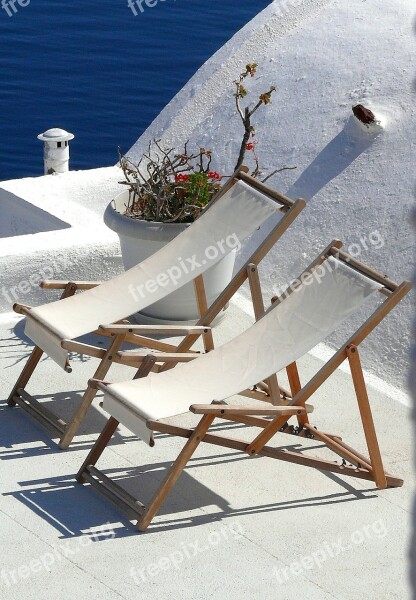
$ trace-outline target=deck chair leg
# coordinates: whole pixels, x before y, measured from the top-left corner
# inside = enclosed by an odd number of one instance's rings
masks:
[[[119,424],[117,420],[112,417],[110,417],[107,422],[105,427],[97,440],[77,474],[76,479],[79,483],[85,483],[83,475],[88,466],[95,466]]]
[[[215,415],[207,415],[203,417],[185,445],[161,485],[156,492],[153,498],[139,521],[138,520],[137,526],[140,531],[145,531],[174,485],[207,432],[215,418]]]
[[[67,449],[72,441],[88,411],[90,406],[96,395],[98,390],[92,386],[88,385],[87,389],[84,394],[81,403],[71,421],[68,425],[59,443],[59,447],[62,449]],[[125,334],[121,334],[115,336],[99,365],[93,377],[95,379],[102,380],[108,372],[112,364],[113,357],[117,352],[125,339]]]
[[[295,361],[286,367],[286,370],[288,378],[291,391],[292,397],[294,397],[300,392],[302,388],[299,375],[298,368]],[[307,412],[297,417],[299,426],[302,427],[309,423]]]
[[[194,279],[194,286],[196,299],[197,301],[198,311],[201,317],[207,312],[208,308],[205,286],[204,282],[203,275],[200,275]],[[202,336],[205,352],[208,352],[214,349],[214,342],[212,333],[211,328],[208,332],[203,334]]]
[[[133,379],[135,380],[138,379],[146,377],[150,372],[154,366],[156,362],[156,357],[150,354],[144,358],[142,362]]]
[[[261,288],[260,278],[258,271],[258,266],[254,262],[247,265],[247,274],[256,322],[264,315],[265,310]],[[264,381],[268,387],[268,391],[272,405],[281,405],[280,396],[280,389],[278,383],[277,375],[273,374]]]
[[[71,421],[68,425],[63,436],[60,438],[59,447],[62,449],[67,449],[71,443],[79,428],[89,408],[97,393],[97,390],[88,385],[87,389],[84,394],[81,403]],[[106,364],[107,368],[105,372],[101,372],[97,377],[97,370],[94,377],[100,378],[105,376],[110,367],[110,364]]]
[[[42,357],[43,351],[39,347],[35,346],[28,360],[11,393],[8,399],[8,405],[12,407],[16,405],[14,398],[18,389],[24,389],[29,381],[34,371]],[[77,289],[76,283],[68,282],[61,296],[61,299],[74,295]]]
[[[26,364],[15,385],[12,390],[8,399],[8,405],[11,407],[16,406],[16,402],[14,399],[18,389],[24,389],[29,381],[36,367],[43,356],[43,352],[40,348],[36,346],[33,350]]]
[[[208,310],[208,306],[203,275],[198,275],[193,281],[195,294],[200,320],[198,320],[198,324],[200,324],[202,318]],[[198,339],[201,334],[190,333],[183,340],[177,347],[173,347],[170,349],[166,349],[167,352],[171,351],[176,352],[186,352],[182,348],[186,347],[188,351]],[[205,352],[209,352],[213,350],[215,346],[212,332],[209,327],[206,332],[202,334],[202,340]],[[163,363],[159,368],[159,373],[174,368],[178,363],[175,362]]]
[[[376,433],[374,422],[367,392],[360,359],[358,349],[356,345],[350,345],[347,349],[347,353],[361,417],[365,435],[375,482],[379,489],[384,489],[388,486]]]

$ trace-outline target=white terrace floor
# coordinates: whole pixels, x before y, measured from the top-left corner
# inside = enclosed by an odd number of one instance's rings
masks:
[[[239,453],[202,445],[153,524],[144,534],[137,533],[133,525],[95,492],[74,482],[74,476],[105,420],[96,402],[82,431],[69,451],[64,452],[18,409],[8,408],[5,401],[31,347],[23,332],[23,322],[5,314],[0,325],[0,373],[1,549],[1,599],[50,600],[60,598],[114,599],[119,598],[197,599],[250,598],[292,600],[305,597],[309,600],[404,599],[411,597],[407,581],[407,550],[410,527],[410,503],[414,480],[411,464],[411,427],[408,408],[392,397],[370,387],[370,394],[381,444],[388,470],[405,478],[405,487],[378,492],[369,482],[335,476],[265,458],[249,459]],[[120,429],[98,466],[131,489],[144,488],[160,478],[183,442],[159,435],[155,448],[149,448],[124,429]],[[330,385],[326,385],[314,400],[314,423],[329,431],[342,434],[346,440],[364,450],[355,401],[347,373],[338,370]],[[65,374],[49,360],[43,362],[28,389],[66,412],[83,389],[93,370],[93,360],[75,362],[73,375]],[[228,317],[215,334],[220,342],[247,324],[248,317],[233,304]],[[317,357],[309,356],[301,365],[304,379],[321,365]],[[298,438],[277,434],[275,445],[298,449]],[[131,370],[117,368],[112,373],[113,380],[131,376]],[[237,436],[245,435],[242,427],[222,424],[217,429],[238,429]]]

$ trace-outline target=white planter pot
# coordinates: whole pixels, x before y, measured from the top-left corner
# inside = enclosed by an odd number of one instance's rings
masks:
[[[104,223],[119,235],[124,268],[129,269],[156,252],[189,226],[188,224],[149,222],[128,217],[123,214],[128,200],[128,191],[126,190],[115,197],[107,207],[104,216]],[[199,317],[193,284],[191,282],[137,314],[135,319],[141,323],[195,323]],[[216,299],[230,281],[232,277],[236,256],[234,249],[220,261],[204,273],[204,280],[207,298],[209,305]],[[226,307],[218,317],[222,317]]]

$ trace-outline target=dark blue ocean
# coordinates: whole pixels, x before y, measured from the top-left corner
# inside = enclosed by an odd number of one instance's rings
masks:
[[[129,0],[134,9],[129,8],[127,0],[4,0],[0,2],[0,180],[43,174],[42,146],[35,136],[51,127],[61,127],[77,135],[71,146],[71,170],[115,164],[117,160],[117,145],[126,151],[196,70],[242,26],[269,4],[271,0]]]

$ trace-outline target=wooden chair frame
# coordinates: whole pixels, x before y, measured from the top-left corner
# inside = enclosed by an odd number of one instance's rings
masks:
[[[99,329],[91,333],[111,339],[107,349],[72,340],[63,340],[62,347],[69,351],[100,359],[100,363],[94,374],[93,379],[101,380],[105,378],[113,362],[139,368],[143,357],[140,351],[137,356],[122,351],[122,346],[126,343],[151,349],[163,353],[163,364],[153,364],[153,370],[161,370],[174,367],[178,362],[195,358],[199,354],[190,350],[201,335],[206,353],[215,347],[210,325],[248,278],[249,279],[256,314],[262,314],[264,307],[260,300],[257,267],[283,234],[297,217],[306,205],[302,198],[294,201],[275,191],[247,174],[247,167],[242,167],[223,187],[212,202],[211,206],[240,179],[263,193],[270,199],[279,204],[284,215],[212,305],[208,307],[205,292],[203,276],[199,275],[194,281],[196,297],[201,318],[195,326],[156,326],[134,325],[126,320],[113,325],[101,325]],[[88,385],[80,404],[69,423],[47,409],[32,396],[25,389],[36,367],[43,356],[43,351],[36,345],[8,398],[8,406],[18,405],[50,432],[60,438],[59,447],[66,450],[71,443],[87,413],[98,391],[93,387]],[[274,376],[264,383],[262,390],[248,390],[246,394],[262,399],[270,399],[274,404],[287,403],[290,395],[287,391],[278,389],[277,380]],[[101,282],[75,281],[42,281],[41,287],[47,289],[63,289],[62,299],[80,291],[90,289],[97,286]],[[149,335],[184,336],[183,341],[177,346],[149,337]],[[31,307],[15,303],[14,310],[23,315],[30,314]],[[67,364],[65,371],[71,372],[71,366]]]
[[[147,421],[147,427],[152,431],[186,438],[187,442],[148,505],[144,505],[111,480],[95,466],[98,460],[119,424],[115,418],[110,417],[104,429],[77,474],[77,481],[81,483],[88,482],[137,522],[138,530],[143,531],[147,528],[198,446],[202,442],[243,452],[250,456],[264,456],[338,474],[374,481],[377,488],[400,487],[404,481],[385,471],[377,438],[359,354],[358,347],[371,332],[406,295],[411,290],[411,284],[406,281],[399,285],[341,251],[339,242],[332,242],[320,258],[313,262],[305,272],[312,272],[327,257],[332,255],[383,286],[380,291],[386,296],[385,300],[309,381],[306,385],[301,386],[297,365],[293,363],[287,367],[292,396],[289,406],[274,406],[264,408],[233,405],[214,402],[210,405],[192,405],[189,410],[202,416],[195,430],[172,424],[171,420]],[[349,363],[369,456],[365,456],[344,442],[340,436],[322,431],[310,424],[306,402],[346,359]],[[316,439],[341,458],[341,464],[297,452],[267,446],[277,432]],[[208,432],[216,418],[252,426],[262,430],[249,442]],[[152,354],[143,358],[138,377],[145,377],[151,371],[156,359]],[[108,383],[95,381],[90,384],[104,391]],[[297,426],[289,425],[288,420],[292,417],[297,418]],[[264,416],[273,416],[271,420]],[[285,300],[281,297],[277,302]]]

